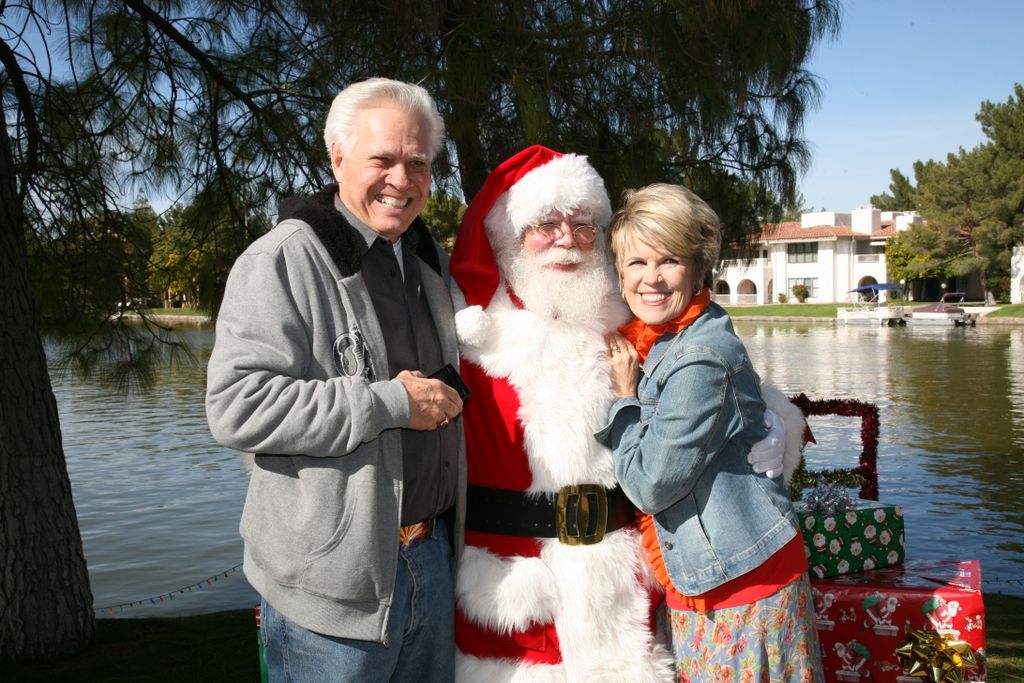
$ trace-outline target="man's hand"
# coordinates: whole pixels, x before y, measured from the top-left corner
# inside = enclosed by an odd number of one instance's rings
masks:
[[[447,426],[449,421],[461,413],[463,405],[458,393],[442,381],[429,378],[419,371],[401,371],[396,377],[403,385],[409,397],[410,407],[410,420],[407,427],[416,430],[425,431]]]
[[[755,473],[764,473],[770,478],[775,478],[783,474],[783,456],[785,449],[785,425],[771,410],[766,409],[764,417],[765,425],[770,428],[769,433],[760,441],[753,446],[748,456],[748,461]]]

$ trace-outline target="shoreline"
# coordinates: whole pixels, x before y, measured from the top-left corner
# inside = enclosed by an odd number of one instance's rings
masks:
[[[769,322],[782,322],[791,323],[806,322],[837,323],[839,318],[815,316],[730,315],[734,321]],[[213,324],[213,318],[208,315],[200,315],[184,314],[180,315],[166,314],[157,314],[148,316],[153,321],[162,324],[172,324],[176,323],[194,325]],[[980,325],[1009,326],[1024,326],[1024,318],[1004,317],[989,317],[986,312],[975,316],[975,324]],[[136,315],[127,317],[140,317]]]
[[[788,323],[807,322],[835,323],[839,322],[838,318],[815,316],[774,316],[756,315],[744,316],[730,315],[733,321],[770,322],[784,322]],[[1024,326],[1024,318],[1002,317],[992,317],[982,314],[975,318],[976,325],[1013,326]]]

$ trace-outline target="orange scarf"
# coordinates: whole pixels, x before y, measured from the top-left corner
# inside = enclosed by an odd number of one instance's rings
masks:
[[[676,334],[688,326],[707,309],[710,303],[710,291],[705,287],[693,297],[687,306],[679,316],[665,323],[654,325],[648,325],[637,317],[618,329],[635,347],[639,355],[640,361],[644,362],[655,341],[665,334],[670,332]]]

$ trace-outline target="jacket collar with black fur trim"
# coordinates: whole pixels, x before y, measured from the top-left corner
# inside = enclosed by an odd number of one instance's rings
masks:
[[[361,255],[365,248],[359,248],[363,238],[359,233],[334,206],[334,199],[339,192],[336,182],[308,197],[294,197],[283,200],[279,208],[279,221],[290,219],[300,220],[310,225],[344,278],[358,273],[361,267]],[[439,275],[443,276],[439,259],[434,242],[424,222],[417,216],[405,234],[410,238],[409,245],[414,247],[414,253]]]

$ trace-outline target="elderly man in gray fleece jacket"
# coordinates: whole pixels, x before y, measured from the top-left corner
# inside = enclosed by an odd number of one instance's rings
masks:
[[[271,680],[447,681],[453,679],[453,563],[462,547],[466,472],[460,395],[446,383],[427,376],[458,360],[446,257],[418,218],[430,190],[430,163],[443,142],[443,123],[431,98],[421,87],[379,78],[350,85],[337,96],[328,117],[324,136],[337,184],[310,198],[284,201],[277,226],[241,254],[229,276],[209,365],[206,408],[212,434],[223,445],[256,454],[240,527],[245,542],[244,573],[262,597],[265,652]]]

